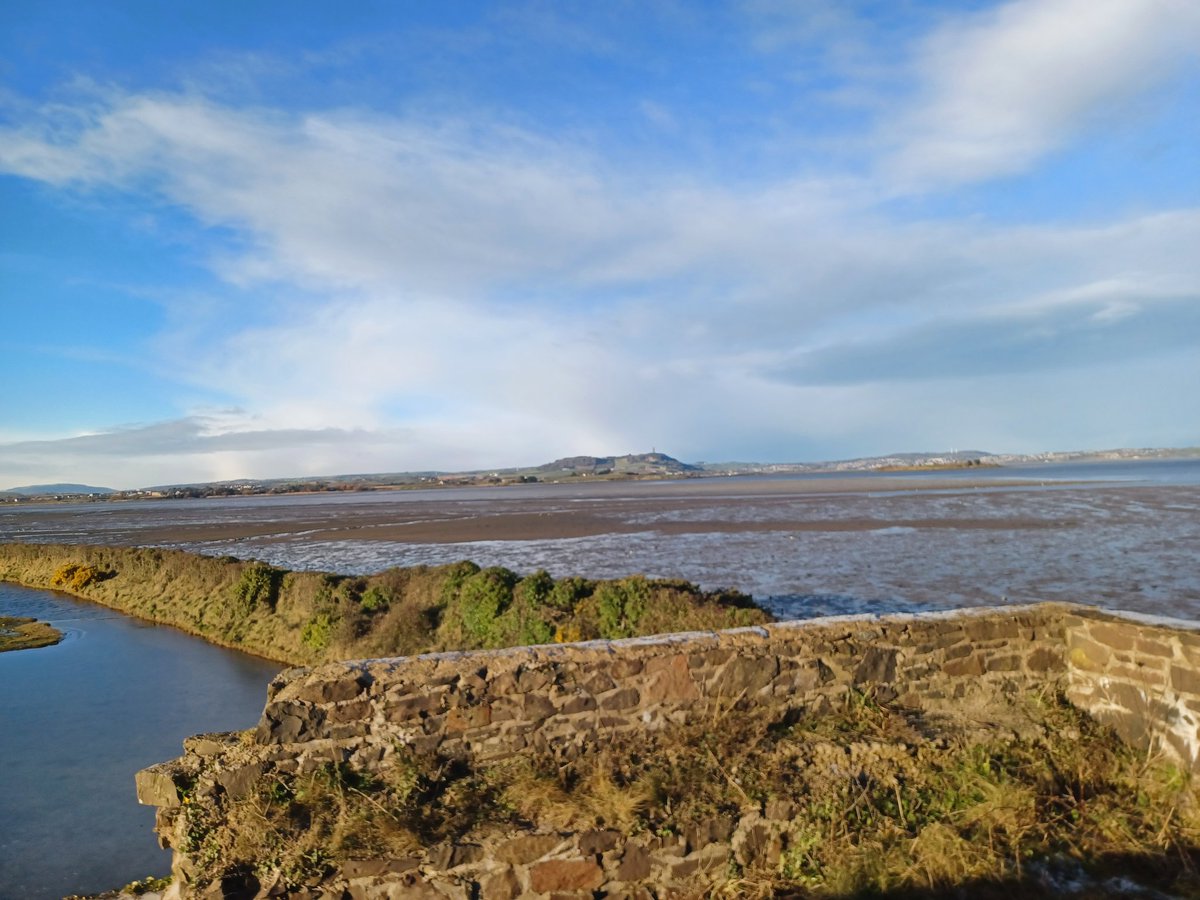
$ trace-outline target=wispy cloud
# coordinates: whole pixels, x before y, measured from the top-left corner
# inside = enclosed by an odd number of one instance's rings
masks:
[[[1018,173],[1090,130],[1102,132],[1120,128],[1140,114],[1136,100],[1200,51],[1200,6],[1184,0],[1016,0],[963,18],[951,20],[924,41],[914,60],[920,79],[914,98],[887,125],[895,150],[885,160],[885,170],[900,183],[925,187],[951,185]]]

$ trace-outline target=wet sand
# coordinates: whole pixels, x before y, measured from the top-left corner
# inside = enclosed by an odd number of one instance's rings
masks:
[[[1042,520],[1020,515],[1004,518],[878,517],[829,518],[828,500],[845,494],[849,498],[911,493],[1017,490],[1041,486],[1037,481],[1006,481],[1001,488],[994,479],[943,478],[850,477],[817,480],[717,478],[662,482],[616,482],[328,495],[285,498],[253,497],[224,499],[225,513],[214,520],[188,522],[206,501],[133,502],[113,505],[95,504],[84,510],[100,531],[108,531],[117,542],[173,545],[254,539],[260,540],[373,541],[432,544],[563,539],[644,532],[650,523],[655,531],[666,535],[787,531],[870,531],[888,527],[921,528],[999,529],[1052,527]],[[79,522],[79,510],[47,508],[40,518],[50,532]],[[118,523],[141,507],[146,514],[127,532]]]

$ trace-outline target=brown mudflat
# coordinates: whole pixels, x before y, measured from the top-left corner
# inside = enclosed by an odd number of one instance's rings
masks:
[[[108,543],[181,544],[235,540],[376,541],[438,544],[483,541],[530,541],[652,531],[665,535],[768,532],[852,532],[892,528],[1002,530],[1060,527],[1064,522],[1044,520],[1021,510],[1002,516],[920,514],[888,515],[867,500],[880,495],[912,495],[942,492],[1021,491],[1040,486],[1038,482],[1006,481],[998,485],[996,479],[868,477],[858,476],[814,480],[717,478],[667,482],[602,482],[341,495],[322,502],[296,502],[301,498],[233,498],[224,502],[222,514],[206,518],[191,501],[121,504],[87,510],[87,517],[105,533]],[[64,510],[45,513],[44,523],[78,514]],[[841,511],[831,516],[831,503]]]

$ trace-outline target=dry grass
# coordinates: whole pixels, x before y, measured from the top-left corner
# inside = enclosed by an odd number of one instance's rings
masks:
[[[524,758],[492,769],[488,776],[501,786],[500,793],[503,802],[520,820],[555,830],[586,830],[592,828],[610,828],[628,833],[638,830],[644,821],[646,812],[656,800],[658,786],[648,777],[628,779],[623,776],[621,761],[608,751],[601,751],[581,765],[558,766],[547,759],[535,760]]]

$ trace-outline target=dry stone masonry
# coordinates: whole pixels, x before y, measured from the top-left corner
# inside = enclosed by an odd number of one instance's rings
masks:
[[[1194,771],[1200,764],[1200,631],[1191,623],[1106,612],[1065,603],[913,615],[837,617],[717,632],[340,663],[288,670],[275,679],[251,745],[230,736],[203,736],[186,742],[186,757],[218,761],[220,787],[234,797],[246,792],[267,769],[304,774],[333,760],[367,773],[385,771],[398,747],[482,764],[534,751],[566,759],[593,752],[612,740],[718,715],[768,715],[777,721],[794,711],[819,710],[854,689],[870,688],[879,699],[932,713],[977,719],[981,727],[1003,727],[1002,708],[1016,694],[1049,685],[1063,689],[1073,703],[1115,726],[1125,739],[1170,755]],[[386,897],[649,897],[768,850],[790,810],[770,802],[738,820],[714,819],[683,835],[630,837],[615,831],[518,835],[486,845],[441,846],[404,859],[344,862],[335,891],[313,895],[369,900]],[[180,804],[176,761],[147,769],[138,776],[139,799],[169,811]],[[189,859],[176,847],[174,895],[188,898]]]

